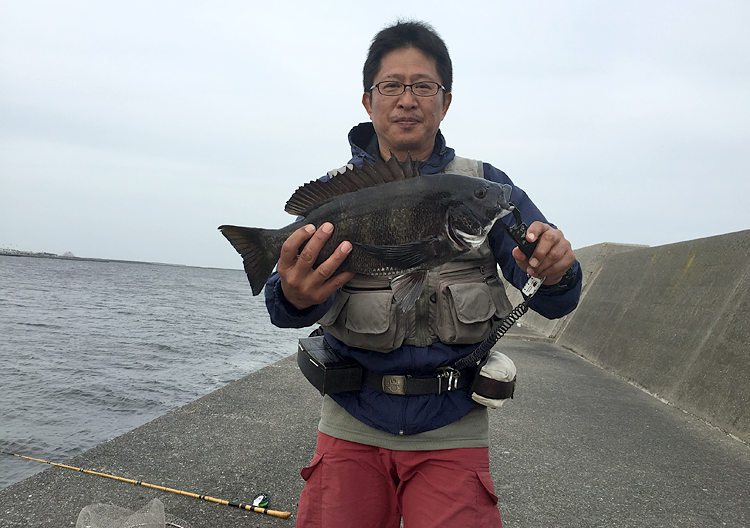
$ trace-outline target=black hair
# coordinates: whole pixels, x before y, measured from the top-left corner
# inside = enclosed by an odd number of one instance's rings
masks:
[[[363,69],[363,83],[365,92],[369,92],[375,77],[380,70],[383,57],[393,51],[404,48],[416,48],[435,60],[437,72],[445,89],[446,93],[451,92],[452,84],[452,64],[446,44],[430,24],[419,21],[405,21],[399,20],[396,24],[382,29],[373,39]]]

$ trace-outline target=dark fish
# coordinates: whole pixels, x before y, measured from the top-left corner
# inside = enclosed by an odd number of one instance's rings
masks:
[[[364,274],[392,277],[391,285],[396,300],[404,311],[408,310],[420,295],[427,271],[445,263],[482,244],[496,220],[509,213],[514,208],[509,203],[511,187],[475,177],[451,174],[420,175],[417,166],[410,158],[402,164],[392,156],[387,163],[377,162],[372,166],[365,163],[362,169],[352,166],[327,181],[315,180],[299,188],[287,202],[285,211],[303,218],[283,228],[274,230],[223,225],[219,229],[244,259],[244,266],[254,295],[259,294],[278,260],[283,242],[297,229],[310,223],[318,227],[327,221],[335,226],[333,234],[320,251],[315,266],[327,259],[342,241],[349,240],[354,248],[337,271],[353,271]]]

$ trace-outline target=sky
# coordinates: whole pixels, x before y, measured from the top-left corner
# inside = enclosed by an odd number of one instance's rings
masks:
[[[750,229],[750,2],[674,0],[461,1],[362,2],[325,0],[288,2],[159,0],[87,1],[0,0],[0,247],[91,257],[241,269],[241,258],[215,228],[222,224],[277,228],[294,220],[282,209],[296,188],[349,161],[348,131],[369,118],[361,104],[361,71],[372,36],[401,17],[430,22],[448,44],[454,67],[453,102],[440,130],[459,155],[485,161],[505,171],[577,248],[607,242],[656,246]]]

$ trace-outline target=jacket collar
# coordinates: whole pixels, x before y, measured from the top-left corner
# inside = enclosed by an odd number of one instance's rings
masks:
[[[371,164],[378,160],[382,160],[374,128],[372,122],[364,122],[352,128],[348,136],[353,158],[349,162],[361,166],[362,160],[366,160]],[[438,130],[435,141],[435,146],[433,152],[428,160],[419,162],[419,166],[421,174],[434,174],[442,171],[455,156],[455,150],[447,146],[443,134]]]

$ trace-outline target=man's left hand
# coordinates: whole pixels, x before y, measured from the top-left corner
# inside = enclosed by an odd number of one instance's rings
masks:
[[[514,248],[512,254],[518,265],[522,269],[528,274],[537,278],[546,277],[544,285],[552,285],[558,283],[569,268],[573,265],[576,260],[570,242],[566,239],[561,231],[547,224],[536,221],[528,228],[526,238],[530,242],[539,241],[531,257],[527,258],[518,247]]]

